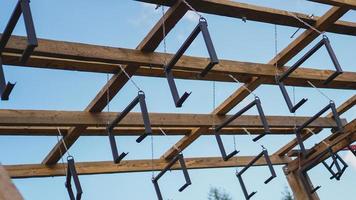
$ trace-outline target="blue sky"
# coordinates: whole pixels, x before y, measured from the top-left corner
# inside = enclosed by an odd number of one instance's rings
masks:
[[[84,0],[70,1],[32,0],[31,5],[38,37],[42,38],[128,48],[135,48],[161,16],[160,9],[155,11],[154,6],[133,1],[120,1],[108,0],[104,1]],[[106,82],[106,75],[102,74],[5,66],[6,79],[17,83],[9,101],[0,103],[0,109],[83,110]],[[274,25],[249,21],[245,24],[242,20],[202,14],[207,18],[211,35],[219,58],[243,61],[266,63],[274,56]],[[141,77],[133,77],[146,94],[148,109],[152,112],[210,113],[213,108],[212,82],[199,81],[177,80],[179,91],[192,91],[192,94],[181,109],[176,109],[173,104],[168,86],[165,79]],[[244,199],[233,168],[221,169],[189,170],[193,184],[182,193],[177,191],[184,181],[180,171],[168,173],[160,182],[164,198],[178,200],[188,199],[205,200],[210,187],[224,188],[235,200]],[[84,191],[83,199],[91,200],[104,199],[156,199],[150,173],[140,173],[79,176]],[[18,137],[0,137],[0,161],[5,164],[40,163],[57,141],[55,137]],[[321,166],[315,168],[309,173],[315,185],[323,185],[319,192],[320,199],[334,199],[339,198],[350,199],[354,197],[353,187],[356,176],[356,168],[355,159],[345,152],[340,153],[354,167],[349,167],[341,181],[330,181],[328,172]],[[26,199],[46,199],[59,200],[68,199],[63,177],[14,180]],[[269,174],[265,167],[253,168],[244,175],[248,189],[259,191],[253,199],[280,199],[287,182],[280,166],[276,166],[278,177],[267,185],[262,183]],[[107,137],[81,137],[70,150],[76,161],[105,161],[112,159]],[[355,71],[354,62],[355,52],[350,50],[356,46],[356,37],[327,33],[344,71]],[[330,7],[301,0],[294,1],[274,0],[265,1],[245,0],[243,2],[318,15],[322,15]],[[290,115],[278,87],[272,86],[261,86],[255,92],[260,96],[264,110],[267,115]],[[167,37],[167,48],[170,53],[175,52],[197,23],[194,13],[188,13]],[[295,87],[296,99],[306,97],[310,99],[296,114],[303,116],[313,115],[329,102],[314,89]],[[183,152],[186,157],[221,156],[214,137],[203,136]],[[130,152],[126,159],[147,159],[151,157],[150,140],[146,140],[141,144],[136,144],[135,139],[128,137],[117,137],[119,148]],[[110,111],[121,111],[137,93],[133,85],[128,83],[110,104]],[[261,149],[247,136],[240,136],[236,138],[240,155],[257,155]],[[321,69],[331,69],[332,64],[323,48],[303,65]],[[181,137],[162,137],[154,137],[154,154],[157,159]],[[220,103],[240,86],[237,84],[216,82],[216,105]],[[271,153],[275,151],[294,137],[292,136],[267,136],[261,140]],[[0,30],[3,30],[16,2],[14,1],[0,1]],[[278,26],[278,50],[282,49],[292,41],[290,37],[296,28]],[[323,91],[339,105],[353,95],[355,91],[323,89]],[[185,54],[207,57],[207,53],[200,35]],[[306,141],[308,148],[328,135],[331,130],[325,130],[319,135]],[[341,116],[350,121],[356,118],[355,107]],[[350,11],[341,19],[355,22],[356,16],[355,11]],[[14,31],[15,35],[25,35],[22,19]],[[223,136],[224,142],[230,151],[233,147],[232,136]],[[230,112],[233,113],[254,98],[250,96]],[[247,114],[258,114],[254,109]],[[292,64],[301,54],[287,64]],[[164,51],[161,45],[156,51]]]

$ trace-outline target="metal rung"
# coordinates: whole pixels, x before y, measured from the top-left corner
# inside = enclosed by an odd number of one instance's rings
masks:
[[[10,38],[13,31],[20,18],[21,14],[23,14],[24,21],[27,35],[27,46],[23,53],[21,59],[20,57],[20,62],[22,63],[26,63],[28,59],[33,52],[34,48],[38,46],[38,43],[34,26],[33,20],[29,3],[31,1],[27,0],[18,0],[18,3],[17,3],[15,8],[5,29],[0,40],[0,55],[1,55]]]
[[[208,72],[217,64],[219,63],[216,52],[211,39],[207,26],[208,26],[206,21],[203,17],[199,21],[199,23],[193,31],[175,54],[168,63],[164,66],[165,72],[167,79],[172,95],[174,102],[176,107],[181,107],[185,100],[189,97],[190,93],[186,92],[180,97],[176,86],[172,72],[172,69],[178,61],[183,55],[184,53],[189,47],[201,31],[209,54],[210,61],[204,69],[199,75],[199,77],[205,77]]]
[[[80,200],[83,192],[81,186],[77,172],[75,166],[74,158],[71,156],[70,155],[67,159],[67,173],[65,185],[67,189],[70,200]],[[71,181],[73,177],[74,184],[76,189],[76,194],[75,196],[71,185]]]
[[[240,172],[236,173],[236,175],[239,181],[245,197],[247,199],[245,200],[249,200],[252,196],[256,194],[257,192],[255,191],[249,194],[247,191],[246,187],[242,178],[242,174],[246,171],[255,163],[261,158],[262,158],[263,156],[267,163],[267,165],[271,174],[271,176],[263,182],[266,184],[267,184],[273,179],[276,177],[276,174],[271,161],[269,157],[268,152],[266,149],[263,149],[261,153],[258,155],[245,166]]]
[[[154,186],[157,196],[158,200],[163,200],[163,198],[158,184],[158,180],[168,171],[169,171],[174,164],[178,161],[182,169],[183,173],[186,183],[181,187],[180,187],[178,191],[181,192],[186,189],[190,184],[191,186],[191,180],[185,163],[183,154],[180,153],[171,160],[168,164],[157,176],[152,179],[152,184],[153,182]]]
[[[308,152],[306,150],[301,134],[302,130],[306,128],[310,124],[318,118],[328,110],[331,109],[333,114],[333,117],[337,125],[338,130],[336,131],[342,132],[343,130],[343,126],[340,119],[339,115],[336,109],[335,105],[333,101],[329,101],[331,102],[320,111],[310,118],[300,126],[294,130],[300,149],[304,158],[308,156]]]
[[[144,124],[145,128],[145,133],[140,136],[136,140],[137,143],[139,143],[145,139],[148,135],[152,134],[152,131],[145,99],[145,95],[143,91],[139,91],[137,96],[122,112],[118,114],[116,118],[108,125],[107,130],[109,137],[110,144],[113,156],[114,163],[118,164],[128,153],[123,153],[119,154],[115,138],[115,136],[111,134],[111,133],[117,124],[124,118],[125,118],[128,113],[139,103]]]

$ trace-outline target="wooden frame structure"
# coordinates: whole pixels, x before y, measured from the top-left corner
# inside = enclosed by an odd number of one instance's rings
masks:
[[[164,38],[188,11],[189,7],[181,0],[136,0],[142,2],[164,5],[171,7],[135,49],[116,48],[42,39],[38,39],[38,46],[26,63],[20,63],[19,59],[26,44],[27,37],[11,36],[2,53],[3,64],[27,67],[82,71],[113,74],[114,75],[83,112],[31,110],[0,110],[0,135],[56,136],[58,126],[63,134],[63,141],[58,142],[40,164],[12,165],[3,166],[11,178],[19,178],[64,176],[63,164],[57,164],[66,150],[64,143],[70,148],[80,136],[107,136],[105,127],[109,121],[115,118],[116,113],[101,112],[107,105],[107,98],[112,99],[129,80],[117,65],[121,63],[129,76],[165,77],[162,60],[170,58],[174,55],[154,52]],[[149,113],[153,135],[159,135],[161,126],[168,135],[183,135],[183,137],[159,159],[153,160],[153,170],[162,170],[176,156],[202,135],[214,135],[214,131],[211,127],[211,119],[219,124],[230,117],[226,114],[249,94],[248,89],[253,91],[263,84],[276,85],[275,78],[276,66],[281,73],[289,68],[284,65],[314,40],[319,34],[293,17],[293,14],[321,31],[356,36],[356,23],[342,21],[338,20],[351,9],[356,9],[356,5],[353,1],[339,0],[312,0],[310,1],[333,5],[323,16],[311,18],[301,13],[291,13],[286,11],[224,0],[186,0],[199,12],[293,27],[306,28],[304,32],[266,64],[226,60],[222,60],[203,78],[197,75],[207,66],[207,59],[183,55],[172,70],[175,78],[184,79],[231,82],[232,81],[226,74],[236,75],[245,85],[238,89],[210,114],[175,114]],[[312,148],[312,153],[306,158],[298,157],[293,159],[287,155],[299,143],[294,139],[272,155],[270,159],[273,165],[283,165],[289,183],[297,200],[312,199],[319,199],[316,193],[309,195],[297,174],[298,167],[297,163],[307,164],[327,147],[321,143]],[[345,72],[327,85],[322,84],[334,72],[330,71],[300,67],[283,82],[288,86],[311,87],[306,81],[311,80],[315,86],[324,88],[356,90],[356,72]],[[118,165],[108,161],[98,162],[77,162],[76,167],[78,175],[152,171],[151,160],[124,160]],[[225,162],[219,157],[201,158],[185,158],[187,169],[219,168],[226,167],[247,166],[255,156],[236,156]],[[243,127],[248,127],[251,134],[259,135],[264,133],[263,126],[256,116],[243,115],[218,133],[235,135],[244,134]],[[324,140],[333,145],[332,149],[336,152],[343,149],[356,141],[356,121],[348,122],[343,118],[344,133],[332,133]],[[137,136],[144,131],[140,113],[130,113],[120,122],[120,126],[112,130],[113,135]],[[282,116],[266,116],[273,135],[293,134],[294,118]],[[332,120],[333,112],[326,117],[319,118],[309,126],[316,134],[324,128],[336,128],[336,123]],[[337,113],[341,115],[356,104],[356,95],[337,108]],[[303,123],[309,117],[296,117],[297,126]],[[312,136],[311,132],[303,131],[302,138],[304,140]],[[259,166],[267,164],[261,159],[253,164]],[[179,165],[173,165],[172,169],[179,169]],[[0,177],[5,173],[1,166]]]

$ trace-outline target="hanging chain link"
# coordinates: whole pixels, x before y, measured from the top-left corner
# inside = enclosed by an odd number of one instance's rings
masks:
[[[302,23],[306,26],[318,33],[320,35],[325,35],[325,32],[323,32],[319,30],[313,26],[306,22],[300,18],[294,13],[292,12],[288,12],[289,16],[290,15]]]
[[[199,15],[199,18],[203,18],[203,16],[195,9],[185,0],[183,0],[181,1],[187,5],[188,8],[189,6],[189,9],[193,11],[198,17]]]

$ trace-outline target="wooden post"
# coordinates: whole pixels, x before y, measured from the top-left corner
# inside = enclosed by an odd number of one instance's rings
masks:
[[[22,196],[21,195],[14,184],[12,182],[4,167],[1,164],[0,167],[0,200],[23,200]]]
[[[306,189],[302,183],[302,182],[296,171],[293,172],[287,173],[286,172],[286,177],[290,187],[293,193],[294,197],[295,200],[320,200],[316,192],[315,191],[312,195],[308,195],[308,191],[312,190],[310,189]],[[308,186],[312,186],[312,184],[310,180],[308,175],[306,175],[306,179],[307,178],[310,185]]]

